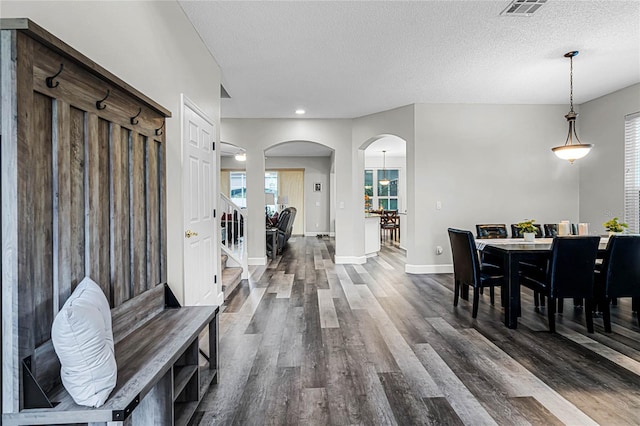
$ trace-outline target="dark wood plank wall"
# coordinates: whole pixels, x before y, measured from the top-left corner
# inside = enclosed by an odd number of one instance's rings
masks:
[[[35,354],[34,368],[38,377],[38,353],[50,353],[50,331],[55,314],[85,275],[91,276],[102,288],[112,307],[117,307],[133,297],[155,287],[166,279],[166,199],[164,134],[155,130],[163,126],[164,116],[121,90],[23,34],[18,34],[19,69],[18,88],[20,129],[18,154],[20,262],[19,266],[20,358]],[[58,71],[61,63],[65,69],[55,80],[60,84],[54,88],[48,88],[44,80]],[[111,94],[104,103],[107,108],[99,110],[95,102],[104,97],[108,90]],[[50,378],[43,378],[48,386],[54,384]],[[130,119],[140,112],[134,125]]]

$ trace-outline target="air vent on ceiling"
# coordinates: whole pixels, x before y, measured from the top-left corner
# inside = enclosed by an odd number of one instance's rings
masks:
[[[543,5],[548,1],[546,0],[514,0],[506,9],[502,11],[500,15],[505,16],[531,16],[535,12]]]

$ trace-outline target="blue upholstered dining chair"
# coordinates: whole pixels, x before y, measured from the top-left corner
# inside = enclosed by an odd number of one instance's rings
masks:
[[[544,228],[545,234],[547,238],[552,238],[558,236],[558,224],[554,223],[552,224],[544,224]]]
[[[501,238],[507,238],[508,236],[506,224],[476,224],[476,234],[478,239]]]
[[[594,270],[599,244],[599,236],[561,236],[554,238],[549,256],[546,270],[540,275],[529,275],[521,272],[520,279],[521,285],[528,287],[549,298],[547,308],[550,332],[555,332],[555,323],[556,301],[566,298],[581,298],[586,300],[585,313],[588,332],[593,333],[593,321],[592,312],[594,304]]]
[[[611,332],[611,326],[609,300],[617,298],[625,297],[640,298],[640,235],[615,235],[610,237],[602,264],[597,266],[595,277],[595,295],[597,303],[602,310],[605,332]],[[638,320],[640,326],[640,314]]]
[[[473,235],[470,231],[449,228],[448,231],[452,251],[454,271],[454,306],[458,306],[459,295],[461,290],[461,286],[470,286],[474,288],[472,313],[473,318],[477,317],[480,290],[486,287],[490,287],[490,296],[491,304],[494,305],[494,287],[503,285],[504,279],[504,275],[501,268],[493,265],[488,265],[480,262]]]

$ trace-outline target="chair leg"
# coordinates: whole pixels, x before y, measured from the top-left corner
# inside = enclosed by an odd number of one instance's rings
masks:
[[[454,280],[454,307],[457,307],[458,305],[460,289],[460,284],[458,280]]]
[[[611,323],[610,312],[610,308],[609,304],[605,299],[601,299],[603,323],[604,323],[605,332],[610,333],[612,332]]]
[[[461,298],[468,301],[469,299],[469,285],[465,284],[461,284]]]
[[[585,318],[586,320],[588,333],[594,333],[593,312],[592,308],[593,304],[593,299],[587,299],[586,301],[585,308],[586,306],[585,313]],[[605,327],[606,329],[606,324]]]
[[[540,305],[539,299],[539,293],[538,291],[534,291],[534,307],[535,307],[537,311]]]
[[[637,312],[640,304],[640,297],[632,297],[632,312]]]
[[[557,312],[560,314],[564,313],[563,312],[564,299],[562,298],[558,298],[560,299],[557,299],[558,306],[557,308]]]
[[[540,294],[540,305],[541,307],[545,307],[546,305],[546,296],[542,294]]]
[[[491,288],[490,286],[490,302],[493,307],[495,300],[495,293],[493,285]]]
[[[617,298],[612,298],[611,301],[611,305],[616,306],[618,305],[618,301]]]
[[[473,298],[472,318],[476,318],[477,317],[479,301],[479,289],[474,287]]]
[[[556,330],[555,323],[556,299],[551,297],[549,299],[548,309],[548,313],[549,331],[554,334]]]

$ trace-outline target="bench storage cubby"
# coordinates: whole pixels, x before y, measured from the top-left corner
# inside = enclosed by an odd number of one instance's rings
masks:
[[[2,424],[111,424],[158,425],[187,424],[210,383],[217,381],[218,306],[180,307],[167,282],[166,154],[165,119],[171,116],[169,111],[28,19],[0,19],[0,83],[2,90],[1,152],[2,180]],[[111,309],[118,375],[116,386],[103,406],[94,408],[76,405],[61,384],[60,365],[51,341],[51,328],[55,315],[85,276],[91,277],[103,290]]]

